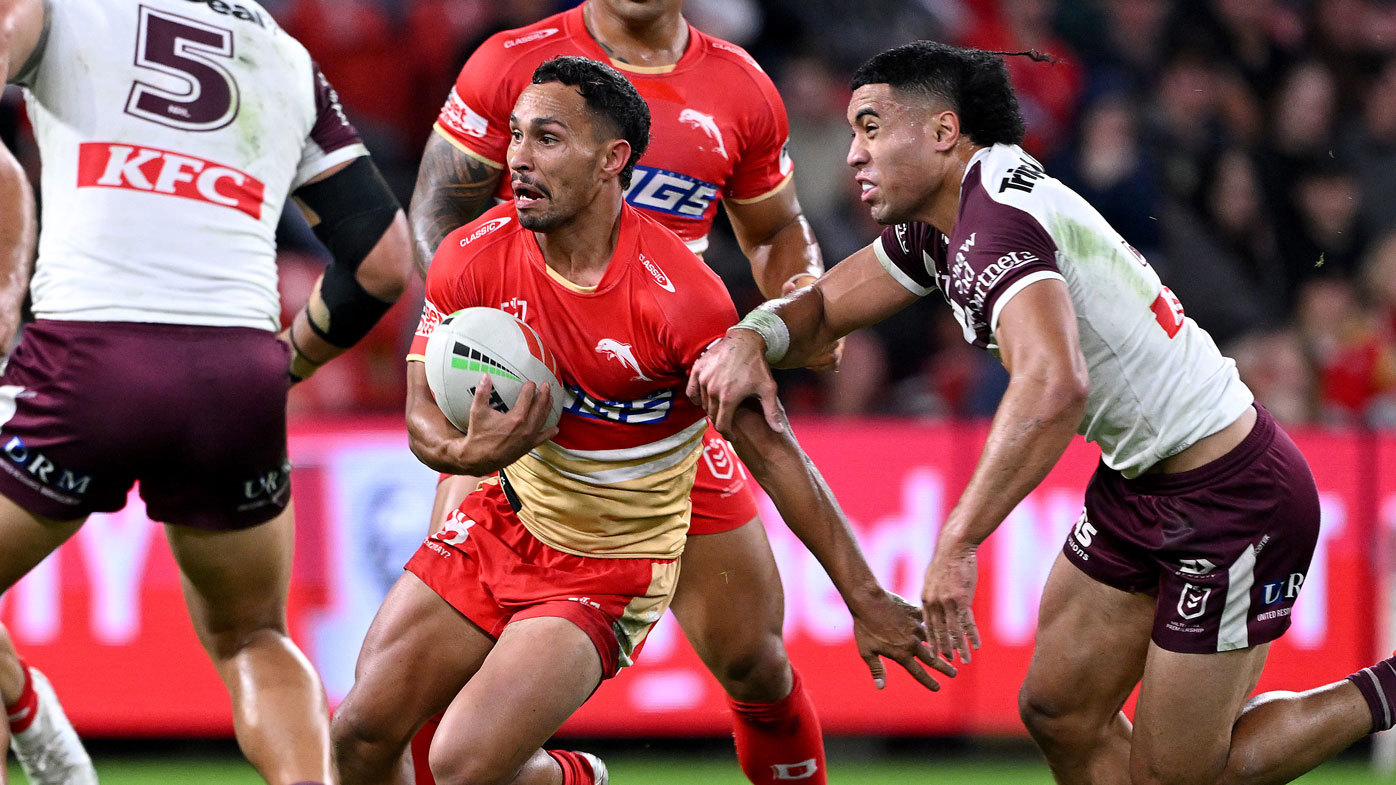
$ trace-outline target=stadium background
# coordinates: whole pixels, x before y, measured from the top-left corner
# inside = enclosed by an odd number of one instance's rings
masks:
[[[1276,647],[1263,687],[1305,688],[1339,678],[1390,648],[1387,571],[1396,512],[1396,421],[1396,4],[1382,0],[685,0],[686,13],[700,28],[746,46],[771,74],[787,103],[800,199],[831,264],[876,234],[845,166],[847,75],[866,55],[924,36],[998,50],[1044,49],[1062,61],[1053,66],[1009,59],[1031,133],[1026,146],[1054,174],[1082,193],[1140,250],[1239,366],[1260,400],[1297,433],[1323,492],[1325,533],[1290,634]],[[989,542],[976,607],[988,640],[973,665],[939,694],[925,694],[898,673],[884,693],[875,692],[848,639],[849,619],[820,569],[764,504],[787,595],[787,637],[830,733],[833,782],[1048,782],[1048,775],[1023,742],[1015,705],[1044,571],[1076,515],[1095,451],[1081,443]],[[77,538],[0,601],[0,613],[23,650],[52,676],[80,730],[90,738],[105,782],[255,782],[229,742],[228,701],[190,632],[169,552],[136,501],[124,514],[95,517]],[[780,380],[802,441],[830,479],[883,581],[914,597],[940,521],[967,477],[1006,377],[995,363],[964,343],[947,310],[929,298],[879,327],[850,338],[841,374],[789,373]],[[417,291],[362,345],[293,391],[298,531],[292,630],[325,676],[332,698],[344,695],[363,629],[406,554],[420,540],[433,479],[407,452],[400,422],[401,357],[421,299]],[[316,56],[405,204],[422,142],[460,64],[483,38],[575,4],[553,0],[272,0],[264,5]],[[617,782],[741,782],[727,748],[722,697],[670,620],[664,622],[635,670],[608,684],[565,730],[610,750]],[[286,219],[280,232],[285,315],[299,308],[326,258],[302,223]],[[743,311],[760,300],[738,246],[720,225],[707,259],[726,279]],[[18,94],[11,89],[0,104],[0,136],[38,173]],[[1366,768],[1348,759],[1313,775],[1353,783]]]

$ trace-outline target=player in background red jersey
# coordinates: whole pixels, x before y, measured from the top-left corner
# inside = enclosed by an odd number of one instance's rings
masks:
[[[653,121],[652,139],[625,199],[675,232],[701,255],[721,200],[761,293],[772,298],[813,281],[824,270],[820,252],[796,198],[785,108],[770,79],[744,49],[693,29],[681,15],[681,0],[590,0],[581,6],[522,28],[499,33],[481,45],[464,66],[427,144],[409,214],[421,264],[425,265],[445,235],[511,194],[502,163],[508,140],[508,114],[537,64],[554,55],[578,55],[609,63],[629,79],[649,105]],[[674,611],[690,642],[729,696],[739,763],[752,782],[768,783],[797,776],[812,785],[825,783],[823,743],[814,707],[786,653],[782,636],[784,602],[778,571],[743,470],[725,440],[709,428],[693,494],[694,514]],[[434,528],[475,484],[476,478],[456,477],[440,484],[432,520]],[[418,758],[424,758],[433,730],[429,722],[413,746]],[[811,366],[832,366],[837,355],[827,352]],[[423,766],[419,783],[431,782]]]

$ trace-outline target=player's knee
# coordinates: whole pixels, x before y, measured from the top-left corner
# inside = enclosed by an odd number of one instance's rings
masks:
[[[1083,742],[1084,719],[1078,708],[1072,706],[1059,696],[1034,688],[1025,682],[1018,693],[1018,706],[1020,718],[1031,735],[1045,751],[1054,748],[1078,745]]]
[[[247,618],[235,623],[205,625],[201,635],[210,654],[216,660],[223,661],[232,659],[249,650],[267,647],[283,648],[289,646],[294,647],[290,640],[284,616],[268,614],[264,617]]]
[[[513,781],[518,771],[517,766],[511,766],[499,756],[490,755],[488,751],[465,749],[458,743],[439,743],[433,742],[429,755],[429,766],[437,785],[505,785]]]
[[[396,728],[392,721],[396,712],[364,711],[360,708],[364,702],[357,700],[352,691],[333,714],[331,721],[331,739],[337,766],[342,770],[361,768],[366,758],[388,754],[390,750],[401,751],[406,745],[408,733]]]
[[[713,663],[713,673],[727,693],[736,700],[756,702],[773,702],[784,698],[791,689],[791,666],[782,640],[779,635],[754,636],[745,646],[731,646],[718,649],[719,660]]]

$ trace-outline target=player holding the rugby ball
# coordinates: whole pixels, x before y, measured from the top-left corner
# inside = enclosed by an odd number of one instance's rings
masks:
[[[408,365],[407,417],[412,451],[436,471],[499,476],[485,481],[414,555],[367,633],[354,686],[335,714],[333,731],[339,770],[344,784],[410,781],[402,754],[413,733],[432,713],[445,712],[429,754],[433,775],[446,782],[604,784],[606,767],[589,754],[538,749],[604,680],[632,661],[674,593],[706,418],[682,392],[692,362],[735,321],[735,310],[721,282],[669,231],[622,201],[623,189],[648,141],[649,109],[632,85],[612,68],[585,58],[563,56],[540,65],[514,107],[507,158],[515,198],[445,238],[429,271],[422,323]],[[929,687],[935,683],[916,658],[947,674],[949,665],[929,655],[909,608],[878,587],[827,490],[787,430],[776,432],[751,408],[739,413],[732,432],[743,459],[827,570],[854,612],[856,636],[866,661],[880,673],[877,654],[893,657]],[[565,392],[525,385],[509,413],[491,410],[489,384],[479,384],[466,435],[453,428],[430,397],[420,354],[443,314],[473,306],[502,307],[535,329],[556,359]],[[553,394],[566,395],[566,409],[556,429],[545,424]]]
[[[493,36],[478,47],[462,67],[426,143],[409,214],[423,270],[446,235],[512,196],[505,160],[509,136],[509,114],[537,65],[556,55],[580,55],[611,65],[634,85],[651,111],[651,141],[626,190],[626,201],[680,236],[694,253],[703,254],[720,204],[763,295],[773,298],[812,281],[824,271],[820,251],[796,195],[795,164],[785,150],[790,130],[783,101],[771,80],[743,48],[705,33],[684,19],[682,0],[589,0],[566,11]],[[683,569],[671,608],[686,638],[727,695],[738,764],[753,784],[772,785],[796,776],[806,785],[826,785],[824,750],[818,714],[782,639],[784,600],[781,579],[749,481],[725,439],[711,426],[706,433],[691,496],[693,503]],[[433,530],[479,481],[471,476],[448,476],[439,485],[431,521]],[[412,742],[418,785],[433,785],[420,763],[426,759],[434,724],[429,722]],[[813,368],[832,364],[836,354],[828,352],[810,362]]]

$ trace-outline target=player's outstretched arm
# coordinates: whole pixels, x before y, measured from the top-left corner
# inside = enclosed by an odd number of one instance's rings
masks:
[[[489,208],[503,171],[463,152],[438,132],[433,132],[427,141],[409,209],[409,217],[416,250],[416,262],[419,274],[424,278],[438,247],[447,234],[472,221]]]
[[[412,360],[407,363],[406,421],[410,448],[422,463],[437,472],[480,477],[489,475],[505,467],[557,434],[559,428],[545,425],[552,406],[549,384],[538,386],[531,382],[524,384],[511,412],[496,412],[489,404],[492,385],[489,375],[476,387],[465,435],[455,428],[437,406],[427,383],[425,367],[421,361]]]
[[[405,215],[370,159],[366,156],[335,166],[298,189],[293,196],[333,259],[313,288],[307,304],[279,336],[291,346],[293,356],[290,374],[298,382],[363,338],[402,294],[412,274],[412,252]]]
[[[824,272],[822,255],[813,232],[800,207],[792,179],[774,194],[755,202],[739,202],[731,200],[724,203],[736,237],[751,265],[753,277],[763,295],[769,299],[784,297],[815,282]],[[841,342],[835,342],[816,354],[806,366],[818,370],[836,367],[841,353]]]
[[[927,570],[922,602],[930,641],[945,658],[958,651],[963,661],[968,661],[970,649],[979,647],[979,637],[971,609],[977,575],[976,549],[1043,479],[1071,441],[1084,414],[1089,388],[1087,366],[1080,349],[1074,310],[1065,283],[1054,278],[1029,285],[1003,306],[995,336],[1011,380],[997,410],[981,458],[965,491],[941,528],[932,562]]]
[[[734,445],[740,458],[773,500],[782,517],[823,566],[846,603],[854,619],[854,632],[859,650],[879,689],[885,685],[885,670],[880,657],[893,659],[929,690],[939,690],[939,684],[924,666],[953,678],[956,670],[925,645],[925,632],[915,607],[881,587],[866,561],[833,494],[814,465],[786,427],[778,432],[769,428],[761,413],[748,404],[735,411],[733,429]]]
[[[748,398],[757,397],[772,429],[782,427],[776,414],[775,385],[766,366],[800,367],[809,363],[820,351],[853,330],[879,322],[917,299],[882,267],[870,245],[849,256],[812,285],[782,299],[767,302],[748,315],[700,358],[694,366],[687,390],[690,398],[704,407],[720,432],[728,435],[736,408]]]

